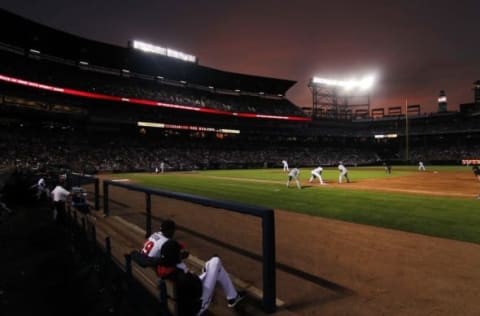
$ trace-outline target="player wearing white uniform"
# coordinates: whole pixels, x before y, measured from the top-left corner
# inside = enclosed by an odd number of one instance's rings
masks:
[[[43,177],[39,179],[36,186],[37,188],[37,199],[40,199],[43,193],[44,194],[45,194],[47,198],[50,198],[50,192],[47,187],[45,179]]]
[[[418,165],[418,170],[420,171],[424,171],[426,170],[423,162],[421,160]]]
[[[67,197],[70,195],[70,192],[65,189],[60,185],[58,185],[52,190],[51,194],[53,202],[53,212],[54,212],[53,216],[54,220],[57,220],[57,222],[62,223],[65,221],[65,206]]]
[[[283,170],[284,172],[288,172],[289,171],[288,162],[286,160],[282,160]]]
[[[324,169],[320,166],[311,171],[311,176],[309,180],[309,183],[312,183],[315,178],[318,178],[320,183],[320,184],[325,185],[324,181],[323,180],[321,175],[323,170]]]
[[[340,162],[338,166],[338,168],[340,172],[338,182],[341,184],[344,177],[347,181],[348,184],[350,181],[348,175],[348,171],[346,167],[344,166],[342,162]]]
[[[291,181],[291,180],[295,180],[298,189],[301,189],[301,187],[298,177],[299,179],[300,170],[297,168],[292,168],[288,174],[288,179],[286,185],[288,188]]]
[[[178,264],[176,270],[171,275],[178,282],[187,282],[189,283],[177,284],[177,288],[185,290],[184,295],[192,296],[187,289],[193,287],[192,283],[200,281],[201,285],[200,303],[196,307],[194,301],[189,301],[193,297],[179,297],[178,300],[183,302],[187,301],[188,303],[184,303],[182,308],[189,303],[193,306],[188,306],[189,310],[188,315],[201,315],[207,310],[211,302],[217,284],[220,284],[227,300],[228,307],[233,307],[244,298],[244,293],[236,290],[227,272],[224,268],[220,259],[218,256],[214,256],[205,262],[202,273],[197,277],[193,274],[183,269],[178,269]],[[173,239],[169,239],[163,246],[161,250],[161,256],[167,264],[173,265],[180,260],[181,254],[179,253],[181,246]],[[183,293],[176,292],[181,296]],[[184,277],[189,274],[189,278]]]
[[[160,258],[161,251],[162,247],[165,243],[167,241],[172,238],[175,232],[176,226],[175,222],[171,220],[164,220],[161,224],[161,228],[159,232],[155,232],[149,236],[145,242],[141,251],[142,254],[147,256],[151,258]],[[179,262],[177,267],[182,269],[187,270],[187,268],[184,262]]]

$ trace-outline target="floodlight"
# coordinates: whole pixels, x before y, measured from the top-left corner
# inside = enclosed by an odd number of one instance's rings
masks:
[[[129,46],[135,49],[141,50],[145,52],[153,53],[170,57],[178,59],[185,61],[196,63],[198,59],[193,55],[187,54],[170,48],[159,46],[147,43],[141,41],[133,40],[129,42]]]
[[[356,81],[354,79],[350,79],[352,80],[344,81],[342,85],[345,89],[345,90],[349,91],[355,88],[356,84]]]
[[[447,97],[445,96],[441,96],[438,98],[438,102],[447,102]]]
[[[373,75],[369,75],[365,77],[359,82],[359,86],[361,90],[367,90],[372,88],[374,84],[375,80],[375,76]]]
[[[328,78],[313,77],[311,81],[314,84],[324,85],[331,86],[335,86],[343,88],[348,91],[355,89],[367,90],[373,87],[375,80],[375,75],[371,74],[366,76],[360,80],[354,79],[344,80],[326,79]]]

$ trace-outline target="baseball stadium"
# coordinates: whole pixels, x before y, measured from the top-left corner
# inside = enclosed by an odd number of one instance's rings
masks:
[[[312,94],[312,106],[306,110],[285,97],[296,81],[226,71],[202,65],[196,56],[127,38],[124,48],[79,37],[1,10],[0,18],[7,27],[0,30],[0,146],[1,233],[4,256],[0,281],[0,300],[6,315],[25,315],[42,312],[52,315],[182,315],[181,299],[167,289],[174,283],[155,275],[155,269],[139,266],[130,256],[166,219],[176,222],[176,238],[188,248],[187,265],[199,273],[208,259],[218,255],[238,291],[246,294],[243,300],[230,309],[218,285],[206,315],[478,315],[480,291],[480,174],[476,168],[480,161],[480,81],[473,81],[472,103],[460,104],[459,111],[448,111],[441,95],[438,112],[424,115],[420,104],[407,104],[372,108],[368,91],[353,96],[341,91],[342,81],[311,77],[308,88]],[[45,180],[49,192],[59,184],[68,191],[64,221],[52,220],[52,202],[38,190],[41,177]],[[86,212],[73,202],[77,193],[86,198]],[[348,178],[340,178],[339,164],[346,167]],[[299,169],[297,186],[289,171]],[[315,168],[321,177],[311,177]],[[289,163],[285,170],[281,160]]]

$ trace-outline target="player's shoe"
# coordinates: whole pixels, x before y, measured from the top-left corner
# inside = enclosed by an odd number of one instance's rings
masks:
[[[237,296],[235,298],[231,299],[228,300],[228,307],[231,308],[235,307],[240,301],[244,299],[245,295],[245,292],[241,291],[240,290],[237,294]]]

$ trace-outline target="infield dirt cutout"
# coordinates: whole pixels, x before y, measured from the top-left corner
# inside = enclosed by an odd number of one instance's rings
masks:
[[[288,310],[300,315],[480,315],[480,245],[328,219],[284,211],[275,210],[277,274],[277,297],[284,301]],[[228,271],[261,289],[261,264],[257,258],[249,257],[237,249],[220,247],[219,243],[236,245],[240,239],[249,253],[260,254],[259,225],[258,220],[232,213],[215,211],[189,204],[182,204],[180,212],[177,200],[152,198],[152,213],[158,218],[174,218],[180,227],[177,233],[177,238],[185,241],[193,254],[204,259],[214,253],[219,254]],[[480,190],[479,182],[469,173],[442,171],[437,173],[426,172],[400,177],[386,177],[382,179],[355,181],[345,184],[329,184],[344,189],[373,190],[447,196],[473,199]],[[112,188],[110,198],[122,202],[117,214],[139,225],[144,226],[144,195],[126,190],[119,191]],[[192,233],[192,231],[211,238],[206,240]]]

